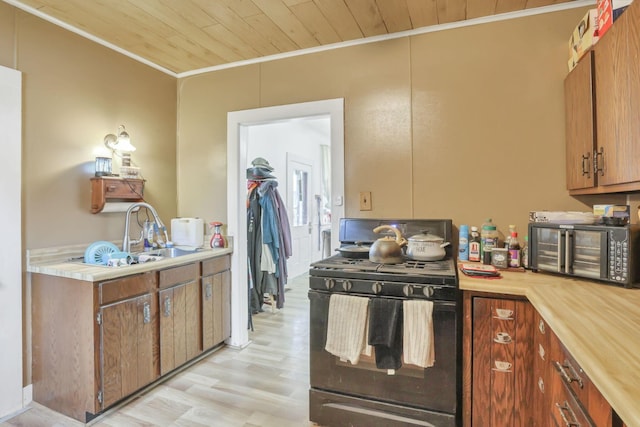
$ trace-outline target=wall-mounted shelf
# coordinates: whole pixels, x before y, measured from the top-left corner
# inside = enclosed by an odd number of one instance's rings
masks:
[[[91,212],[95,214],[100,212],[104,209],[105,203],[112,202],[136,202],[143,201],[143,193],[145,180],[141,179],[134,179],[115,177],[95,177],[91,179]]]

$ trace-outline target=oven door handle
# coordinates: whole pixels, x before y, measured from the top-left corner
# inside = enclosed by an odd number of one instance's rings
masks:
[[[565,264],[564,268],[566,273],[573,274],[574,254],[573,242],[574,242],[574,230],[565,230],[565,246],[564,250],[565,258]]]

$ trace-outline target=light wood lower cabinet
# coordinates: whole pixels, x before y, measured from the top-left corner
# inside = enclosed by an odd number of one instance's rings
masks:
[[[208,349],[214,347],[230,337],[230,332],[231,286],[230,257],[221,257],[215,259],[209,260],[202,263],[202,289],[201,293],[202,303],[202,331],[203,349]]]
[[[159,306],[160,350],[161,376],[180,366],[199,355],[202,349],[201,340],[200,302],[199,287],[198,282],[200,269],[198,264],[191,264],[159,271],[159,290],[158,294]]]

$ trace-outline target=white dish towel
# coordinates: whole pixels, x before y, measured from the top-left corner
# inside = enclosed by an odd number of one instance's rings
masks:
[[[435,362],[435,353],[434,342],[433,321],[432,317],[433,311],[433,302],[424,300],[404,300],[403,305],[403,359],[405,364],[409,364],[416,365],[423,368],[432,367]]]
[[[330,295],[327,331],[327,338],[325,346],[325,350],[345,361],[347,360],[353,364],[357,364],[361,354],[365,347],[365,331],[366,329],[369,299],[364,297],[360,297],[338,294]]]

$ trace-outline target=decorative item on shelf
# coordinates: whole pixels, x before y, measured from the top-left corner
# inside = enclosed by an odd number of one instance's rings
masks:
[[[106,176],[112,176],[112,159],[109,157],[95,157],[95,177]]]

